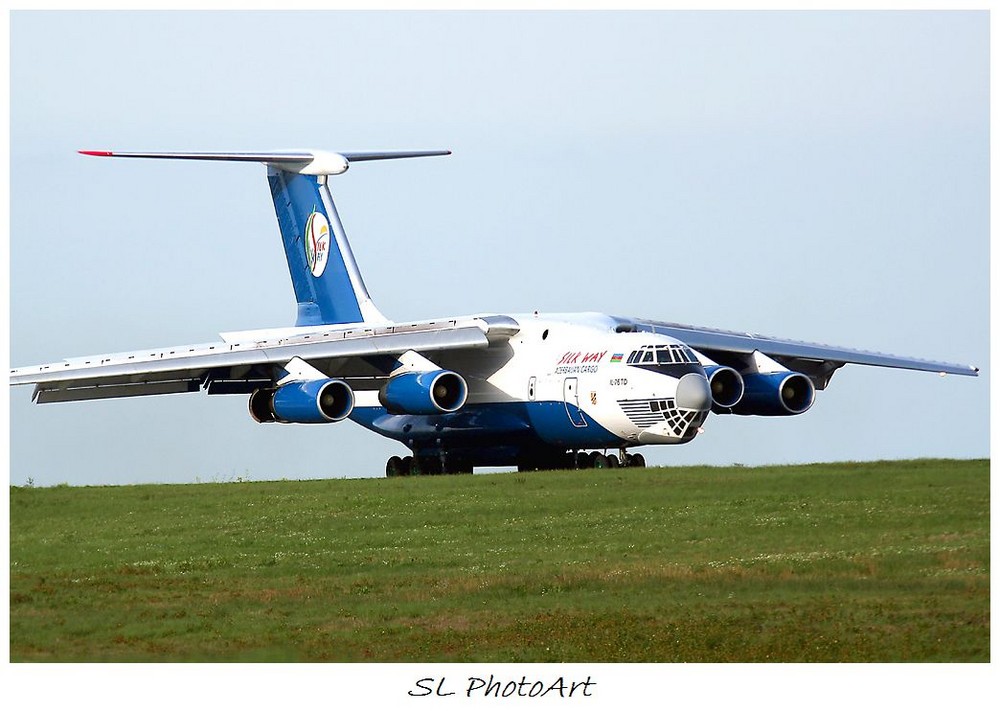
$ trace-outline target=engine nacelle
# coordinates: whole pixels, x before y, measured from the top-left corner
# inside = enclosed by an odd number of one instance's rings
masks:
[[[428,372],[417,372],[405,373],[391,378],[379,392],[379,400],[391,414],[430,415],[454,412],[460,409],[466,402],[468,391],[467,384],[462,376],[452,371],[437,370]]]
[[[805,412],[813,405],[815,389],[810,379],[802,374],[788,371],[773,373],[751,373],[743,375],[744,395],[732,410],[736,414],[774,416],[797,415]]]
[[[743,396],[745,388],[743,378],[737,370],[726,366],[709,365],[704,368],[709,382],[712,398],[712,411],[718,413],[729,413],[734,406],[740,401]]]
[[[353,409],[355,400],[353,391],[345,381],[334,379],[293,382],[277,388],[268,388],[255,391],[251,396],[249,402],[249,410],[252,417],[259,422],[300,423],[304,424],[337,422],[349,416]]]

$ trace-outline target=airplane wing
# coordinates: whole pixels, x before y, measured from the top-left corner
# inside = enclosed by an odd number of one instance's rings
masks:
[[[976,376],[980,370],[975,366],[910,358],[862,350],[849,349],[827,345],[775,338],[753,333],[729,331],[674,323],[637,319],[623,319],[619,330],[628,329],[664,334],[682,341],[722,365],[738,368],[756,351],[768,356],[790,370],[802,373],[810,377],[817,389],[823,390],[837,369],[848,363],[963,375]]]
[[[497,315],[415,323],[374,326],[359,324],[346,328],[328,326],[310,330],[294,329],[292,333],[272,332],[246,332],[238,342],[231,339],[209,344],[170,347],[73,359],[55,363],[17,368],[10,371],[10,385],[35,384],[34,400],[41,403],[193,392],[205,389],[210,394],[230,394],[247,393],[272,384],[281,376],[283,367],[295,358],[317,365],[325,372],[346,376],[355,375],[371,377],[378,374],[377,358],[413,351],[424,353],[485,348],[492,344],[506,342],[519,328],[512,318]]]

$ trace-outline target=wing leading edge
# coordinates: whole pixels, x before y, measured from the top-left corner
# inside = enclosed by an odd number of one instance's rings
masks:
[[[730,331],[673,323],[639,319],[622,319],[621,331],[627,329],[659,333],[678,339],[723,365],[734,365],[757,351],[766,355],[791,370],[803,373],[811,378],[818,389],[825,389],[834,371],[846,364],[855,364],[971,376],[978,376],[979,369],[974,366],[905,357],[869,351],[845,348],[821,344],[775,338],[752,333]]]
[[[17,368],[10,371],[10,385],[35,384],[34,399],[39,403],[58,402],[191,392],[205,389],[211,394],[246,393],[273,382],[283,366],[296,357],[309,362],[327,362],[399,354],[412,350],[422,353],[485,348],[516,333],[517,323],[505,316],[487,316],[365,328],[362,324],[350,329],[325,329],[283,337],[275,337],[238,343],[226,342],[153,349],[68,360],[62,362]]]

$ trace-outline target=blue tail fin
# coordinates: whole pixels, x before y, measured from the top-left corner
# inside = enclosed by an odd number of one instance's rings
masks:
[[[355,323],[386,320],[373,304],[362,279],[327,185],[327,176],[295,173],[268,166],[268,179],[298,308],[296,326]]]

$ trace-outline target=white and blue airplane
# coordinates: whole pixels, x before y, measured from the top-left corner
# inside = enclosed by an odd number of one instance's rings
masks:
[[[399,323],[384,317],[368,293],[326,183],[356,162],[447,155],[450,151],[364,152],[285,151],[257,153],[205,153],[80,151],[94,156],[264,163],[298,308],[295,326],[220,334],[222,341],[85,357],[10,370],[10,385],[34,385],[34,401],[44,403],[196,392],[248,396],[249,415],[261,423],[333,423],[348,419],[405,445],[412,454],[387,460],[386,475],[470,472],[477,466],[516,466],[523,470],[582,467],[644,467],[644,457],[633,450],[644,445],[688,443],[698,435],[710,413],[785,417],[805,413],[839,368],[848,363],[973,376],[979,371],[974,367],[665,322],[592,313],[556,314],[484,314]]]

